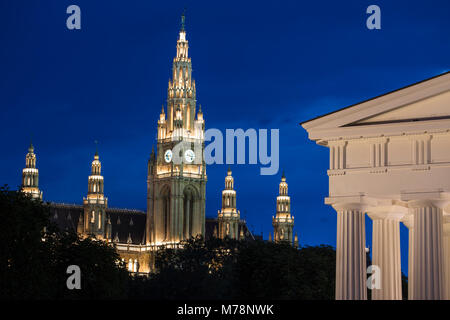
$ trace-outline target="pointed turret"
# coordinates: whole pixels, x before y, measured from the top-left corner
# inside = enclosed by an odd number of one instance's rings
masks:
[[[288,195],[288,186],[285,175],[283,170],[283,172],[279,186],[279,195],[277,198],[276,216],[272,218],[272,223],[274,230],[274,241],[277,242],[281,242],[281,241],[290,243],[292,246],[293,242],[293,234],[294,218],[291,214],[290,209],[290,198]]]
[[[22,192],[28,195],[33,199],[38,199],[42,200],[42,191],[39,190],[39,172],[36,166],[36,156],[34,152],[34,146],[30,140],[30,145],[28,149],[28,152],[26,156],[26,166],[23,170],[22,175],[22,183],[21,188]]]
[[[219,234],[219,238],[224,239],[222,238],[228,237],[232,239],[239,239],[238,228],[239,230],[240,212],[236,208],[236,192],[234,189],[234,180],[231,169],[229,167],[227,171],[227,175],[225,178],[225,188],[222,192],[222,209],[218,213]]]
[[[98,147],[96,141],[96,151],[91,166],[91,174],[88,178],[88,190],[87,197],[83,198],[84,214],[84,222],[83,235],[92,235],[100,239],[105,239],[106,237],[105,230],[107,199],[104,195],[104,179],[101,173],[101,163],[99,159]]]

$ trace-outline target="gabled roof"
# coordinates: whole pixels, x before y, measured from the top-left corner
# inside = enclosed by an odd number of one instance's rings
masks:
[[[379,96],[347,107],[325,115],[306,121],[300,124],[308,131],[310,139],[314,140],[327,139],[333,136],[341,136],[351,135],[357,131],[362,135],[377,135],[373,125],[384,125],[382,130],[387,132],[406,129],[405,123],[415,123],[414,127],[418,129],[417,122],[423,125],[420,130],[436,127],[436,121],[450,119],[450,71],[437,76]]]

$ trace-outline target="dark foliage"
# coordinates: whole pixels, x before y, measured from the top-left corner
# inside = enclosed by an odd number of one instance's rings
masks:
[[[129,276],[115,249],[104,242],[89,238],[83,239],[72,233],[61,232],[50,222],[48,205],[31,199],[20,192],[10,191],[6,188],[0,188],[0,292],[0,298],[25,299],[98,299],[120,298],[143,299],[334,299],[335,250],[330,246],[304,247],[297,249],[289,245],[258,241],[250,242],[214,239],[206,242],[201,237],[183,242],[183,249],[162,249],[156,253],[155,261],[158,272],[147,277]],[[81,290],[69,290],[66,285],[67,277],[66,270],[69,265],[78,265],[81,270]]]
[[[130,289],[131,298],[182,299],[334,299],[334,288],[335,256],[334,249],[328,246],[310,247],[305,247],[298,250],[288,245],[269,243],[261,241],[245,242],[215,239],[205,243],[201,237],[184,242],[184,250],[165,249],[158,252],[156,262],[159,271],[148,279],[142,278],[135,278],[132,282]]]
[[[21,192],[10,191],[4,186],[0,191],[0,298],[25,299],[44,299],[123,298],[127,296],[128,273],[123,265],[119,262],[119,257],[115,250],[102,241],[96,241],[90,238],[82,239],[73,233],[61,232],[55,226],[50,223],[48,206],[40,201],[32,200]],[[67,290],[66,281],[69,276],[66,272],[68,265],[78,265],[81,270],[81,290]]]

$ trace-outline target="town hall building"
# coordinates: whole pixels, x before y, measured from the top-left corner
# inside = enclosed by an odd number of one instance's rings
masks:
[[[256,238],[249,229],[236,208],[236,192],[233,188],[234,181],[229,168],[225,181],[225,189],[222,193],[222,208],[218,213],[217,218],[206,218],[205,209],[207,174],[203,155],[205,122],[201,106],[197,110],[196,85],[192,75],[191,59],[188,55],[188,45],[183,14],[177,45],[177,53],[173,60],[172,77],[169,81],[167,95],[167,106],[162,106],[157,124],[157,143],[156,150],[152,150],[148,163],[147,186],[147,212],[133,209],[108,208],[108,199],[104,193],[105,186],[99,154],[97,150],[91,165],[91,173],[88,178],[88,189],[82,205],[51,203],[51,219],[63,230],[72,230],[85,237],[91,236],[114,244],[122,260],[127,263],[129,272],[140,273],[148,273],[154,270],[154,253],[162,247],[179,248],[181,242],[199,235],[208,240],[213,237],[252,241]],[[291,219],[287,185],[283,174],[282,185],[276,219],[274,225],[278,236],[275,241],[292,242],[293,216]],[[35,199],[42,199],[43,194],[39,187],[38,181],[39,177],[33,145],[31,143],[26,158],[26,166],[23,170],[21,190]]]

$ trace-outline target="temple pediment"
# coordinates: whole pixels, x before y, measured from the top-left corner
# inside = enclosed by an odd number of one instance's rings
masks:
[[[380,96],[364,101],[305,122],[300,124],[309,132],[309,138],[316,141],[334,139],[377,136],[381,132],[385,134],[411,134],[432,130],[438,130],[442,126],[447,128],[450,120],[450,71],[438,76]]]
[[[348,125],[348,126],[357,125],[363,125],[404,122],[423,121],[445,119],[450,118],[450,90],[441,94],[431,97],[385,112],[360,120]]]

